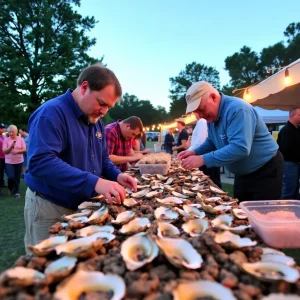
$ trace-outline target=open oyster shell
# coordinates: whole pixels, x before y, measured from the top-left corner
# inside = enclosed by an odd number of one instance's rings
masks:
[[[63,220],[68,221],[72,219],[75,219],[81,217],[87,217],[91,215],[92,211],[87,209],[84,212],[76,213],[69,215],[64,215],[62,216]]]
[[[209,187],[212,192],[216,194],[223,195],[227,195],[227,192],[224,191],[220,189],[213,186],[211,186]]]
[[[28,286],[41,282],[45,277],[46,276],[42,273],[30,268],[20,267],[13,267],[15,268],[8,269],[2,273],[1,272],[0,279],[0,285],[3,285],[9,282],[9,285],[18,286]]]
[[[102,245],[111,241],[116,237],[112,234],[107,232],[98,232],[86,237],[77,239],[69,241],[63,244],[59,245],[55,248],[57,255],[64,254],[71,256],[80,257],[84,257],[89,256],[89,251],[92,249],[98,250]]]
[[[162,204],[170,206],[174,206],[184,203],[182,202],[186,200],[185,199],[181,199],[177,197],[169,197],[162,199],[156,198],[156,201]]]
[[[224,248],[235,249],[237,249],[245,247],[255,246],[257,243],[257,241],[252,241],[251,239],[247,238],[241,238],[239,235],[233,234],[232,233],[228,231],[223,231],[225,232],[217,233],[215,236],[215,242],[219,244],[222,244]]]
[[[123,203],[124,206],[130,208],[140,205],[142,203],[141,201],[137,201],[133,198],[126,198]]]
[[[183,283],[180,283],[174,291],[173,294],[174,300],[186,300],[205,299],[222,300],[226,299],[227,300],[233,300],[237,299],[232,294],[231,290],[218,283],[206,280],[201,280],[197,281]]]
[[[67,242],[68,238],[67,236],[54,236],[42,241],[36,245],[35,246],[31,245],[30,244],[27,248],[33,253],[38,256],[43,256],[47,255],[56,249],[55,248],[55,247],[61,244],[63,244]]]
[[[190,220],[182,225],[182,229],[191,236],[194,237],[202,235],[207,229],[208,227],[208,221],[205,219],[193,219],[195,220]]]
[[[145,196],[146,194],[150,192],[150,189],[145,189],[138,192],[134,193],[133,193],[130,195],[134,198],[141,198]]]
[[[243,210],[238,208],[233,208],[235,209],[232,209],[234,216],[239,219],[247,219],[247,215]]]
[[[72,271],[76,265],[77,259],[76,257],[63,256],[57,260],[50,263],[45,270],[44,273],[46,276],[46,281],[49,283],[60,281],[64,278],[68,276]]]
[[[171,195],[174,195],[176,197],[186,199],[188,198],[188,196],[177,192],[175,191],[170,192],[173,194]]]
[[[96,225],[91,225],[84,228],[77,230],[76,233],[77,237],[86,237],[98,232],[104,232],[113,233],[114,231],[114,227],[109,225],[100,226]]]
[[[188,213],[189,215],[190,216],[198,218],[202,218],[201,219],[205,217],[205,212],[200,211],[198,208],[190,205],[183,205],[183,207],[184,211]]]
[[[108,216],[109,214],[108,208],[104,205],[101,207],[90,216],[85,222],[91,224],[100,224],[104,222]]]
[[[130,235],[135,234],[142,231],[146,230],[150,225],[150,222],[148,218],[136,218],[124,225],[122,227],[119,231],[120,233]]]
[[[164,238],[156,237],[155,241],[158,246],[162,250],[166,257],[174,266],[179,267],[183,266],[190,269],[196,269],[200,268],[203,261],[201,256],[193,247],[189,242],[183,239],[177,238],[179,239]]]
[[[296,269],[290,267],[281,263],[269,262],[258,262],[254,263],[244,263],[241,265],[243,270],[248,273],[262,281],[279,281],[283,280],[287,282],[292,282],[290,283],[296,282],[299,278],[299,271]]]
[[[132,220],[135,216],[135,212],[133,211],[128,211],[130,210],[126,211],[125,211],[119,214],[118,215],[116,219],[117,220],[112,220],[111,222],[115,224],[119,224],[122,225],[127,223]]]
[[[180,233],[179,229],[173,225],[169,223],[163,222],[158,222],[158,224],[157,235],[162,238],[165,237],[169,237],[179,235]]]
[[[171,209],[166,207],[160,206],[162,207],[158,207],[154,212],[155,218],[159,221],[167,222],[170,223],[175,222],[178,218],[179,217],[178,213],[177,213]]]
[[[101,206],[102,204],[98,202],[85,202],[81,203],[78,207],[78,209],[82,210],[83,209],[94,209]]]
[[[261,257],[261,261],[264,262],[270,262],[281,263],[291,267],[295,265],[296,264],[295,260],[291,257],[283,255],[269,254],[263,254]]]
[[[151,262],[158,254],[159,250],[155,242],[145,233],[139,233],[131,237],[130,237],[123,242],[121,246],[121,254],[125,263],[127,268],[131,271],[137,270],[144,265]]]
[[[86,271],[80,270],[70,277],[65,280],[58,286],[56,291],[54,295],[54,299],[61,300],[69,300],[80,299],[81,295],[90,293],[91,291],[97,295],[97,299],[102,299],[119,300],[123,298],[125,294],[126,289],[124,281],[120,276],[109,274],[104,275],[103,273],[95,271]]]

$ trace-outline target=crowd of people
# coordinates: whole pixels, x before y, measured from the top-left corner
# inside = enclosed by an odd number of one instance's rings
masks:
[[[17,129],[13,124],[8,127],[8,136],[3,135],[5,125],[0,123],[0,176],[0,186],[5,187],[3,176],[4,168],[7,174],[9,194],[20,198],[19,186],[22,170],[26,170],[24,179],[27,186],[24,213],[26,230],[25,235],[25,245],[34,244],[48,237],[48,227],[60,220],[61,216],[74,213],[80,203],[98,195],[103,195],[109,203],[121,204],[126,195],[124,187],[137,191],[137,182],[125,172],[131,163],[135,163],[151,150],[146,149],[146,138],[141,119],[135,116],[114,122],[105,126],[101,119],[116,103],[122,96],[121,86],[113,71],[99,65],[91,65],[82,71],[78,78],[76,88],[45,102],[30,116],[28,124],[29,134],[22,128]],[[183,168],[188,169],[199,168],[221,188],[220,167],[225,167],[235,175],[234,196],[240,200],[275,200],[284,197],[299,197],[299,152],[292,147],[300,145],[299,127],[300,121],[300,109],[291,110],[289,122],[279,135],[278,144],[270,134],[264,122],[252,106],[238,98],[225,95],[219,92],[207,82],[201,81],[193,84],[186,92],[187,114],[194,113],[198,119],[195,129],[186,126],[183,119],[177,119],[178,137],[175,141],[173,129],[169,129],[164,139],[165,151],[171,154],[176,151]]]

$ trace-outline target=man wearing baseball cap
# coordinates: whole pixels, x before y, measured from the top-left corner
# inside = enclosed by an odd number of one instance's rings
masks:
[[[204,143],[194,149],[181,152],[177,157],[182,160],[182,166],[187,169],[198,168],[206,164],[207,168],[225,166],[231,173],[235,174],[234,191],[234,196],[241,201],[250,200],[276,200],[281,198],[281,194],[283,175],[283,159],[282,155],[278,150],[278,146],[274,139],[270,134],[265,124],[262,119],[253,107],[239,98],[225,95],[219,92],[211,85],[203,80],[195,83],[187,90],[186,95],[187,108],[186,113],[196,113],[197,117],[206,119],[208,123],[208,136]]]

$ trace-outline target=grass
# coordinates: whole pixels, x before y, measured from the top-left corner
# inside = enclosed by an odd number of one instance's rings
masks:
[[[24,212],[25,192],[26,188],[25,184],[23,180],[21,180],[20,189],[21,198],[17,199],[13,197],[9,197],[7,193],[9,191],[6,189],[1,189],[0,200],[0,211],[2,228],[0,236],[0,271],[11,267],[14,263],[20,256],[25,254],[24,243],[25,224],[24,223]]]
[[[25,224],[24,223],[24,203],[26,186],[23,180],[21,180],[20,190],[21,194],[21,198],[17,199],[13,197],[8,197],[6,188],[1,190],[0,199],[0,204],[1,220],[2,228],[0,238],[0,272],[8,268],[12,267],[16,260],[21,256],[25,254],[24,243]],[[285,249],[284,251],[287,255],[292,256],[296,260],[298,265],[300,264],[300,249]],[[228,196],[233,196],[233,185],[224,183],[222,185],[223,190],[228,192]]]

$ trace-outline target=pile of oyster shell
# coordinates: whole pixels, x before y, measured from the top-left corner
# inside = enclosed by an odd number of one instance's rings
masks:
[[[108,206],[102,197],[81,204],[75,214],[62,216],[62,221],[50,226],[50,237],[36,245],[32,245],[28,247],[32,254],[20,257],[12,268],[0,273],[0,299],[7,299],[158,299],[270,299],[300,299],[300,288],[299,271],[294,260],[278,250],[266,247],[251,228],[244,212],[239,208],[237,199],[233,199],[223,190],[215,186],[209,178],[198,170],[186,171],[175,161],[167,175],[139,175],[134,167],[129,172],[138,181],[138,192],[127,191],[127,197],[122,206]]]

